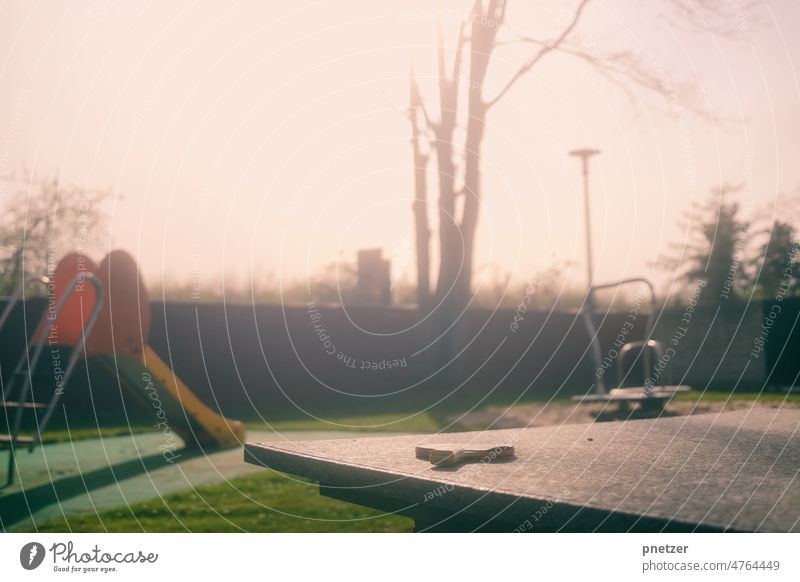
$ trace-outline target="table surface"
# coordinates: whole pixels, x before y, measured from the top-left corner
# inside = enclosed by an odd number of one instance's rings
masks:
[[[419,530],[440,531],[800,531],[800,433],[800,410],[755,408],[743,411],[641,420],[508,430],[317,441],[246,443],[245,461],[319,481],[322,494],[413,517]],[[414,450],[419,443],[460,443],[466,447],[509,442],[516,447],[516,458],[506,462],[464,464],[453,468],[437,468],[415,457]]]

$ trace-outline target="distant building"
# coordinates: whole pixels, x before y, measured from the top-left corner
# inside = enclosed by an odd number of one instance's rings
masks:
[[[356,293],[358,302],[362,304],[371,305],[387,306],[391,304],[391,260],[382,258],[382,249],[366,249],[358,252],[357,282]]]

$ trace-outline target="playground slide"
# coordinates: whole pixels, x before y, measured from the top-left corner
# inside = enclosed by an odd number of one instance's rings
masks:
[[[85,351],[88,356],[97,359],[135,398],[155,415],[157,426],[166,433],[175,433],[190,447],[232,448],[244,441],[245,429],[241,422],[224,418],[205,405],[181,380],[148,344],[151,316],[150,298],[134,258],[122,250],[113,250],[95,267],[86,257],[73,253],[63,258],[55,272],[56,298],[77,273],[93,272],[102,283],[104,291],[104,301],[96,323],[85,342]],[[50,341],[54,337],[63,345],[74,345],[81,336],[86,313],[96,301],[89,285],[67,301],[56,322],[44,321],[39,341]]]
[[[189,446],[229,448],[238,446],[244,439],[245,429],[241,422],[227,419],[210,409],[195,395],[157,354],[152,348],[146,347],[143,361],[131,356],[106,354],[100,357],[103,364],[119,377],[121,383],[145,406],[153,410],[159,426],[165,433],[171,431],[175,433]]]

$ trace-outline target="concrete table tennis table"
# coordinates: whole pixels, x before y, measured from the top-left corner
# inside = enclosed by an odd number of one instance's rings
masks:
[[[780,531],[800,531],[800,410],[755,408],[736,412],[629,421],[477,432],[318,441],[251,443],[245,445],[245,461],[318,481],[322,495],[410,517],[415,520],[415,531],[585,532],[602,531]],[[472,443],[480,441],[512,442],[517,456],[506,462],[476,463],[440,469],[414,456],[415,446],[423,442]]]

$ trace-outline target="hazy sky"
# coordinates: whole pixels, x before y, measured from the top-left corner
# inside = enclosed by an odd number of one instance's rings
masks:
[[[395,110],[407,106],[407,70],[412,54],[430,102],[435,101],[434,1],[136,2],[88,2],[4,2],[0,9],[0,173],[9,176],[26,166],[41,177],[59,175],[66,184],[113,188],[111,229],[103,235],[104,245],[133,251],[149,278],[214,279],[222,274],[242,280],[249,275],[300,278],[341,257],[352,260],[356,249],[381,245],[394,260],[395,273],[413,272],[409,123]],[[674,26],[657,15],[666,2],[599,1],[589,7],[576,38],[602,55],[624,48],[634,50],[662,78],[694,84],[702,108],[717,116],[709,121],[680,109],[678,99],[658,99],[632,85],[629,96],[573,58],[551,54],[491,112],[484,147],[484,202],[479,224],[477,266],[494,264],[522,282],[549,260],[575,260],[576,282],[583,273],[583,217],[578,164],[565,155],[571,148],[592,146],[604,152],[591,165],[595,260],[599,279],[654,274],[649,262],[685,235],[678,226],[679,215],[721,182],[747,184],[741,196],[747,210],[772,213],[778,194],[796,192],[800,183],[800,89],[795,65],[800,59],[800,2],[787,0],[759,4],[759,22],[740,16],[737,0],[721,4],[732,12],[727,25],[741,33],[738,42],[720,37],[697,26]],[[515,32],[550,36],[564,3],[511,0],[507,20]],[[506,46],[496,53],[485,91],[490,96],[532,49]],[[468,2],[442,3],[444,24],[453,32]],[[2,182],[4,197],[13,184]]]

